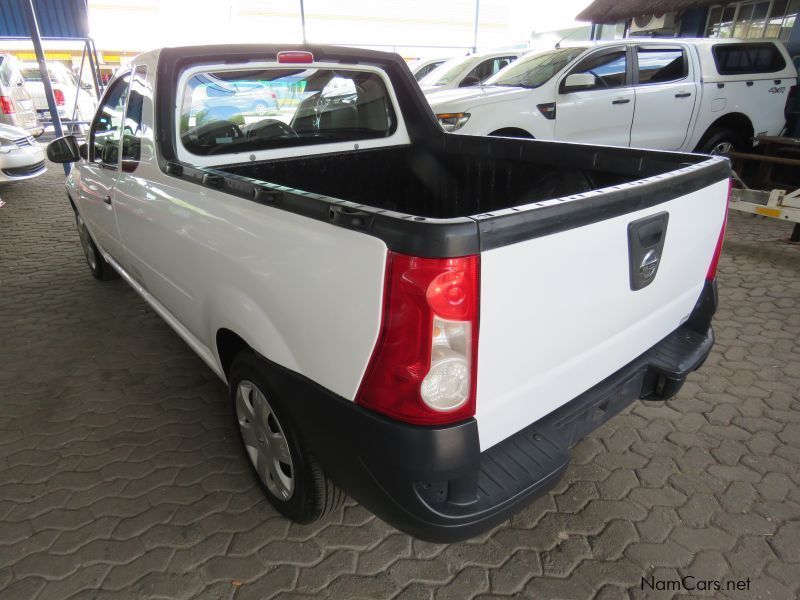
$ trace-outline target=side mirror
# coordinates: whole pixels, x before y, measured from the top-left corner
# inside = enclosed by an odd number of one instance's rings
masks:
[[[458,87],[465,87],[479,85],[480,81],[478,77],[472,76],[465,77],[460,83]]]
[[[588,89],[595,87],[596,83],[596,77],[589,73],[572,73],[566,77],[562,86],[562,92],[566,93]]]
[[[46,151],[47,157],[50,161],[58,163],[65,163],[76,162],[81,159],[81,154],[77,140],[74,135],[69,135],[57,138],[48,144]]]

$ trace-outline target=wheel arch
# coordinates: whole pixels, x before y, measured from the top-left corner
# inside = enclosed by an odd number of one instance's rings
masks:
[[[752,121],[745,114],[738,112],[732,112],[721,116],[711,123],[705,130],[697,143],[696,147],[698,147],[715,131],[722,129],[730,129],[742,135],[745,140],[751,140],[754,135],[754,127]]]
[[[229,380],[231,366],[235,357],[244,350],[253,350],[249,343],[232,330],[225,328],[220,328],[217,332],[215,338],[216,349],[219,362],[225,377]]]
[[[221,284],[203,301],[208,340],[214,344],[214,349],[220,369],[227,380],[234,357],[243,350],[248,349],[285,367],[295,371],[302,371],[287,340],[260,304],[252,300],[243,290],[227,285]]]
[[[507,137],[523,138],[532,139],[536,139],[531,133],[524,129],[517,127],[504,127],[493,131],[488,136]]]

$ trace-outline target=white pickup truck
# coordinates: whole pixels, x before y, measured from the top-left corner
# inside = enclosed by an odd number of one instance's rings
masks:
[[[300,522],[316,519],[339,504],[343,490],[397,528],[427,540],[457,540],[473,536],[504,520],[554,484],[567,468],[570,446],[638,398],[666,400],[706,358],[713,343],[711,318],[716,308],[715,273],[721,246],[729,183],[729,161],[715,157],[525,140],[450,135],[442,131],[407,66],[394,54],[326,46],[258,46],[171,47],[142,54],[110,81],[84,146],[68,135],[49,144],[50,160],[76,163],[65,183],[89,266],[99,280],[120,274],[226,383],[244,446],[268,497],[281,513]],[[202,115],[208,88],[234,89],[251,80],[298,91],[279,115],[236,114],[223,120]]]
[[[567,47],[525,56],[486,81],[484,85],[427,94],[428,100],[446,131],[470,135],[496,135],[671,150],[717,153],[746,149],[755,135],[779,135],[784,127],[786,115],[797,81],[797,71],[781,42],[727,39],[629,39],[604,42],[589,46]]]

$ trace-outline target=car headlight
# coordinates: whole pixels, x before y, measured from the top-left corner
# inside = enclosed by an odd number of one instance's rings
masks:
[[[436,115],[439,122],[443,129],[447,132],[453,132],[459,130],[466,124],[470,117],[470,113],[441,113]]]
[[[13,142],[4,138],[0,138],[0,153],[4,154],[16,149],[17,149],[17,145]]]

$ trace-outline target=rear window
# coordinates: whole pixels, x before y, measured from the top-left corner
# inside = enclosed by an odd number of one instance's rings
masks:
[[[772,43],[737,43],[735,44],[718,44],[713,47],[713,52],[718,72],[722,75],[730,75],[772,73],[783,70],[786,66],[786,62],[777,47]]]
[[[203,156],[389,137],[397,128],[395,112],[382,78],[377,73],[357,70],[322,68],[303,69],[269,68],[195,73],[188,79],[182,94],[179,132],[182,144],[190,153]]]

